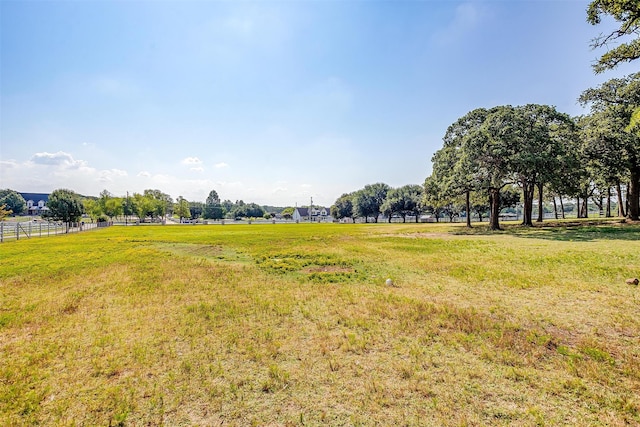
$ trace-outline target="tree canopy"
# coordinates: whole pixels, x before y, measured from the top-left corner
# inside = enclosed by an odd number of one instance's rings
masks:
[[[26,210],[26,202],[22,196],[17,192],[13,190],[9,189],[0,189],[0,205],[5,205],[5,209],[12,211],[12,213],[18,215],[22,213]]]
[[[206,200],[203,212],[203,218],[208,219],[213,219],[215,220],[223,218],[223,210],[220,199],[217,192],[215,190],[211,190]]]
[[[621,63],[631,61],[640,58],[640,2],[636,0],[593,0],[587,10],[587,21],[593,25],[601,24],[603,15],[608,15],[621,24],[619,28],[607,34],[603,34],[591,41],[593,49],[607,47],[617,42],[617,46],[604,53],[593,66],[595,72],[600,73],[614,68]],[[635,35],[637,37],[625,42],[619,42]]]
[[[629,210],[628,214],[631,219],[638,220],[640,215],[640,133],[628,131],[628,124],[633,116],[640,106],[640,72],[623,78],[610,80],[597,87],[584,91],[579,99],[582,104],[590,106],[592,119],[586,122],[588,126],[586,136],[586,142],[593,153],[598,157],[594,158],[612,180],[619,179],[629,180]]]
[[[49,196],[47,205],[48,210],[44,211],[42,215],[44,217],[56,221],[61,221],[67,223],[78,222],[84,212],[84,206],[79,195],[71,190],[65,189],[56,189]]]

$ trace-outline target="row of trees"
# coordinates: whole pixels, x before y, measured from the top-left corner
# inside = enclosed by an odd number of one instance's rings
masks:
[[[168,194],[156,189],[149,189],[123,197],[114,196],[106,190],[102,191],[98,197],[85,197],[67,189],[57,189],[50,194],[46,210],[42,211],[42,216],[47,219],[66,222],[77,222],[85,213],[94,220],[101,221],[112,220],[123,217],[127,219],[133,217],[143,220],[149,219],[153,222],[160,221],[167,216],[176,216],[187,219],[205,219],[240,218],[265,217],[266,213],[264,208],[254,203],[246,203],[241,200],[234,202],[227,200],[221,201],[216,191],[212,190],[204,203],[189,201],[181,196],[174,202]],[[19,215],[26,211],[26,201],[17,191],[3,188],[0,192],[0,219],[12,214]]]
[[[532,225],[534,194],[538,195],[538,204],[542,207],[545,191],[561,199],[569,197],[578,199],[578,216],[587,216],[587,200],[607,200],[609,205],[613,193],[618,196],[619,213],[637,221],[640,210],[640,134],[629,130],[629,124],[634,111],[640,103],[640,72],[622,79],[613,79],[596,88],[585,91],[579,101],[591,107],[591,115],[573,118],[547,105],[500,106],[489,109],[479,108],[468,113],[449,127],[443,139],[443,147],[433,155],[433,173],[425,182],[426,199],[439,201],[443,205],[451,203],[461,196],[465,197],[467,213],[471,208],[473,194],[480,193],[489,197],[491,229],[499,229],[499,214],[503,189],[517,184],[523,193],[523,225]],[[623,200],[623,189],[627,190],[626,204]],[[542,221],[542,210],[539,209],[538,221]]]
[[[478,193],[489,197],[491,228],[498,229],[503,189],[517,184],[521,188],[524,205],[523,225],[532,225],[532,212],[534,193],[538,194],[538,204],[542,207],[544,191],[554,194],[561,202],[565,196],[578,199],[578,216],[587,216],[587,203],[590,198],[602,207],[603,198],[611,205],[612,194],[617,194],[619,214],[638,221],[640,212],[640,73],[635,73],[623,78],[612,79],[597,87],[584,91],[579,99],[581,105],[590,107],[590,115],[573,118],[547,105],[500,106],[489,109],[480,108],[470,112],[449,127],[443,139],[445,144],[433,157],[433,173],[425,182],[426,199],[441,201],[445,206],[463,195],[467,212],[471,210],[473,195]],[[595,39],[591,45],[595,48],[608,46],[612,41],[640,33],[640,2],[625,0],[593,0],[588,9],[588,23],[600,24],[602,15],[609,15],[622,24],[619,29]],[[604,53],[594,66],[594,72],[600,73],[640,57],[640,37]],[[542,209],[539,209],[538,221],[542,221]],[[622,198],[626,190],[626,203]]]
[[[382,214],[390,222],[394,217],[399,218],[406,222],[407,217],[413,217],[416,223],[422,214],[431,214],[436,221],[444,217],[452,221],[456,218],[466,216],[468,221],[474,213],[481,222],[490,208],[489,198],[477,192],[470,195],[469,205],[465,205],[465,199],[459,195],[448,197],[439,190],[439,184],[433,176],[426,180],[424,185],[407,185],[397,188],[393,188],[383,183],[370,184],[359,190],[349,193],[342,194],[331,207],[331,215],[337,219],[348,218],[352,220],[361,218],[368,223],[370,218],[376,223]],[[520,201],[520,192],[514,185],[500,190],[500,210],[516,206]]]
[[[234,203],[229,200],[221,201],[216,191],[212,189],[204,203],[198,202],[190,202],[180,196],[175,206],[174,214],[181,218],[198,219],[196,218],[219,220],[225,218],[233,219],[240,218],[256,218],[265,216],[265,209],[255,203],[245,203],[242,199]]]
[[[380,215],[384,215],[390,221],[393,216],[401,217],[405,222],[407,216],[414,216],[417,223],[419,215],[425,210],[422,204],[423,190],[420,185],[407,185],[397,188],[392,188],[388,185],[383,183],[369,184],[356,192],[342,194],[331,207],[331,214],[335,219],[351,218],[363,218],[367,223],[371,217],[377,223]]]
[[[212,189],[205,202],[189,201],[180,195],[175,202],[169,195],[158,190],[146,190],[142,193],[134,193],[130,196],[124,197],[114,197],[105,189],[97,199],[86,198],[84,202],[86,212],[94,219],[107,218],[112,219],[123,216],[127,217],[134,216],[142,220],[149,218],[153,221],[157,221],[167,216],[175,216],[181,219],[211,219],[216,220],[227,218],[264,217],[266,211],[260,206],[254,203],[246,203],[240,199],[234,203],[229,200],[221,201],[216,191]]]

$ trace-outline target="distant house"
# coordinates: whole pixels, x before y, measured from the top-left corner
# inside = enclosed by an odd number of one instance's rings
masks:
[[[46,206],[48,200],[49,194],[41,193],[18,193],[23,197],[26,202],[27,206],[27,215],[41,215],[42,212],[48,210]]]
[[[333,218],[330,214],[330,209],[323,207],[304,208],[300,208],[296,207],[292,216],[293,220],[298,221],[325,222],[332,222]]]
[[[308,221],[309,219],[309,208],[298,208],[297,206],[294,210],[292,217],[294,221]]]

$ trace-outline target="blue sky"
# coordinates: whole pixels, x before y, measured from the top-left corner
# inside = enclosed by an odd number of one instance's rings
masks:
[[[85,195],[96,195],[105,188],[116,196],[156,188],[176,197],[203,202],[212,188],[223,198],[283,206],[307,204],[312,196],[315,204],[331,205],[339,195],[378,181],[397,186],[422,183],[431,171],[431,158],[449,125],[474,108],[533,103],[548,104],[574,116],[585,112],[575,101],[583,90],[635,70],[629,65],[596,77],[590,67],[599,52],[590,50],[589,41],[615,24],[608,20],[596,28],[586,22],[587,1],[210,1],[1,1],[0,6],[0,187],[26,192],[49,192],[57,188],[70,188]]]

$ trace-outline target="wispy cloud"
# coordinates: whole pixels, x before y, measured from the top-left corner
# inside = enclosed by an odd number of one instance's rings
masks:
[[[228,168],[229,166],[226,162],[215,163],[214,167],[219,169],[224,168]]]
[[[10,169],[17,168],[21,165],[19,163],[13,160],[8,160],[4,161],[0,160],[0,165],[2,169]]]
[[[459,4],[456,8],[455,13],[453,18],[446,27],[435,33],[432,38],[433,42],[440,46],[447,46],[461,40],[477,27],[482,21],[487,11],[477,3],[467,2]]]
[[[100,170],[98,180],[101,182],[113,182],[115,178],[128,176],[128,173],[126,171],[118,169],[112,169],[108,170]]]
[[[204,170],[204,168],[202,167],[194,167],[189,169],[192,171],[197,172],[203,172]]]
[[[147,177],[145,178],[151,177],[151,174],[147,171],[141,171],[136,175],[139,177]]]

